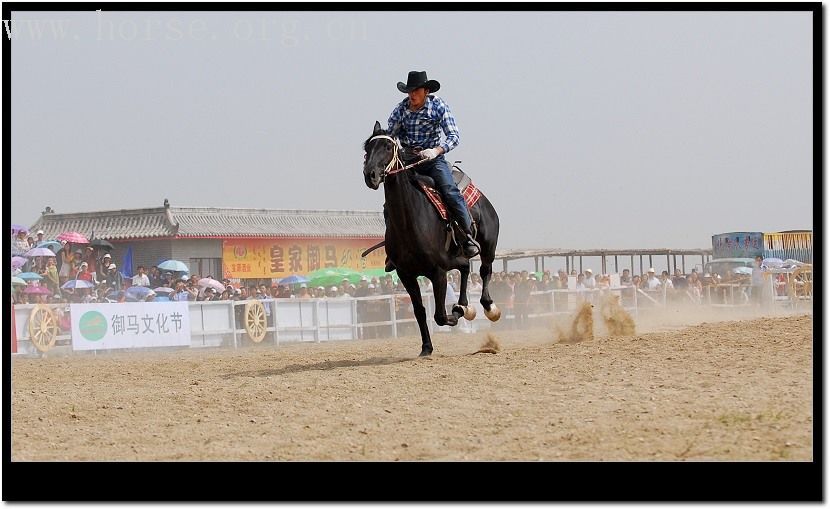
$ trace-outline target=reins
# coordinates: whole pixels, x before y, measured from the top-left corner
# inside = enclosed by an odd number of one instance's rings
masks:
[[[429,160],[429,159],[424,158],[405,166],[399,155],[399,150],[400,146],[398,140],[387,135],[378,135],[371,138],[369,142],[378,139],[386,139],[393,143],[393,155],[390,161],[384,169],[382,176],[383,177],[409,169]]]

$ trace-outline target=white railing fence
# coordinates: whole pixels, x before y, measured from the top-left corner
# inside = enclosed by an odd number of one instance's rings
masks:
[[[355,298],[302,299],[261,299],[266,312],[266,335],[261,342],[276,344],[298,342],[314,342],[412,336],[419,333],[410,298],[406,293]],[[524,327],[541,323],[549,318],[573,313],[583,300],[598,305],[605,294],[619,295],[622,306],[636,318],[644,309],[658,309],[674,303],[689,303],[695,300],[683,290],[668,292],[664,289],[649,291],[627,287],[610,289],[574,290],[551,290],[531,293],[527,303],[496,302],[503,314],[496,327]],[[245,328],[245,306],[249,301],[188,302],[191,332],[191,347],[242,346],[254,344]],[[479,302],[480,294],[470,294],[468,300],[476,309],[476,318],[472,321],[461,319],[456,327],[438,326],[433,319],[435,304],[432,293],[424,293],[423,298],[431,333],[461,332],[470,333],[488,329],[495,325],[485,317],[483,308]],[[706,288],[698,303],[713,306],[750,306],[746,288],[739,285],[720,285],[716,291]],[[17,353],[37,353],[29,338],[29,319],[35,304],[14,305]],[[47,304],[56,312],[62,327],[56,339],[58,345],[71,344],[68,315],[71,306],[64,304]],[[100,306],[120,306],[114,303]],[[446,304],[445,308],[448,312],[452,306]]]

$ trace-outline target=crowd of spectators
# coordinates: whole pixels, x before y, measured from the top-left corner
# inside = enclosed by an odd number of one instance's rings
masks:
[[[221,287],[199,287],[200,278],[213,276],[190,275],[139,266],[135,275],[128,279],[119,271],[109,252],[86,245],[74,245],[61,242],[62,246],[55,257],[33,257],[25,266],[13,269],[12,276],[25,271],[38,273],[43,278],[34,284],[47,288],[49,292],[25,293],[22,286],[14,286],[13,297],[14,303],[79,302],[121,302],[133,300],[126,289],[130,287],[145,287],[155,290],[139,300],[204,301],[285,298],[312,299],[350,298],[407,293],[403,285],[389,274],[379,277],[364,277],[356,284],[345,278],[337,285],[323,286],[264,284],[232,284],[228,278],[220,279]],[[570,290],[585,291],[609,289],[613,281],[610,274],[593,274],[592,269],[588,268],[581,272],[572,269],[569,275],[564,269],[533,274],[527,271],[493,272],[490,284],[491,297],[510,311],[515,309],[520,325],[525,321],[529,301],[532,293],[553,290]],[[672,277],[665,269],[659,275],[652,267],[643,275],[633,275],[625,268],[619,276],[619,286],[632,291],[623,292],[623,297],[632,296],[635,288],[649,294],[665,294],[668,300],[701,303],[707,286],[716,287],[724,283],[718,275],[699,274],[695,268],[685,275],[678,267]],[[39,231],[33,236],[22,230],[15,234],[12,242],[14,255],[20,256],[43,241],[43,232]],[[451,307],[460,289],[460,272],[455,270],[448,272],[446,305]],[[467,288],[470,295],[481,295],[482,283],[479,273],[471,273]],[[73,280],[86,281],[92,288],[64,288],[65,283]],[[421,276],[419,283],[424,294],[432,292],[431,282]],[[560,301],[568,296],[556,296]]]

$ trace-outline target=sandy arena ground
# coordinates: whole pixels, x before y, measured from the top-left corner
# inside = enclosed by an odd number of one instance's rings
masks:
[[[640,316],[635,337],[607,336],[597,319],[595,340],[572,344],[556,344],[552,328],[494,332],[503,350],[497,354],[468,355],[482,346],[487,334],[437,334],[433,358],[418,359],[419,337],[310,344],[260,345],[238,349],[208,349],[159,352],[56,355],[43,359],[18,357],[13,359],[12,460],[664,460],[812,460],[813,321],[811,313],[758,318],[666,312],[661,318]]]

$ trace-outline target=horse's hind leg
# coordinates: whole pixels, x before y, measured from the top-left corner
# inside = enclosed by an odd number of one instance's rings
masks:
[[[403,273],[398,270],[398,275],[401,281],[404,285],[410,297],[412,303],[413,309],[419,328],[422,340],[422,350],[419,356],[428,356],[432,354],[433,348],[426,319],[426,311],[422,299],[419,285],[415,276]]]
[[[468,304],[467,288],[470,269],[470,263],[468,262],[458,267],[461,275],[461,279],[458,303],[453,306],[452,313],[459,319],[463,316],[468,320],[474,320],[476,313],[475,308]]]

